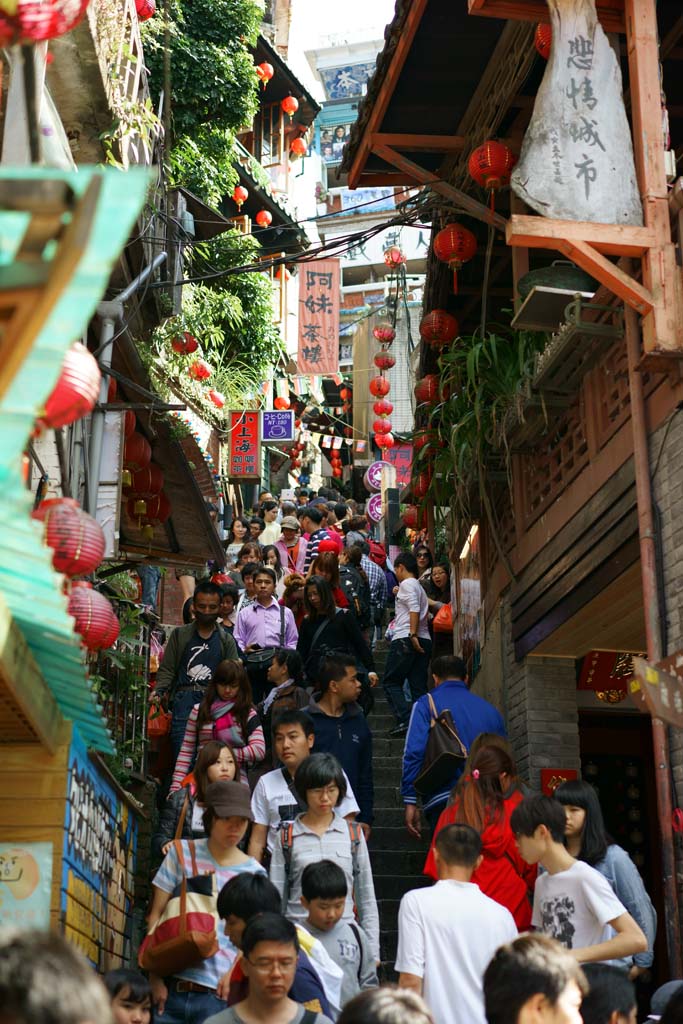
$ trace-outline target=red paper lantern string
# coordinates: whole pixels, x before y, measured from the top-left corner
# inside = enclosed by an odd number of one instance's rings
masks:
[[[414,393],[416,398],[419,403],[429,403],[439,399],[440,391],[440,386],[439,377],[435,374],[427,374],[417,383],[414,389]]]
[[[376,326],[373,330],[373,335],[380,344],[389,345],[395,340],[396,334],[395,330],[391,327],[387,326]]]
[[[139,21],[145,21],[153,17],[156,11],[156,5],[155,0],[135,0],[135,6]]]
[[[279,410],[288,410],[291,404],[289,400],[285,397],[276,397],[273,403],[274,409]]]
[[[424,498],[427,494],[431,485],[432,477],[431,473],[423,471],[414,478],[412,482],[411,488],[413,496],[418,499]]]
[[[90,650],[104,649],[112,644],[118,635],[118,623],[110,602],[100,593],[92,589],[90,584],[77,586],[73,583],[68,605],[68,611],[75,621],[74,629],[81,636],[84,646]]]
[[[58,381],[46,402],[43,413],[39,417],[39,422],[50,428],[56,429],[70,424],[87,415],[92,411],[99,396],[101,377],[100,369],[95,358],[82,343],[76,342],[66,354]]]
[[[406,257],[400,247],[395,245],[389,247],[384,251],[383,256],[384,261],[387,267],[394,269],[406,263]]]
[[[31,44],[58,37],[72,30],[82,18],[85,13],[89,0],[35,0],[17,0],[16,4],[6,4],[0,12],[0,46]],[[13,9],[13,13],[6,12]]]
[[[126,466],[134,471],[146,468],[149,464],[151,460],[151,448],[146,438],[140,432],[135,431],[125,440],[123,461]]]
[[[407,507],[401,517],[403,523],[407,528],[414,529],[418,529],[421,519],[420,510],[415,506],[412,505]]]
[[[54,550],[52,565],[55,570],[70,576],[86,575],[94,571],[100,564],[104,556],[105,546],[105,538],[102,529],[97,521],[81,509],[73,499],[58,498],[44,501],[33,514],[33,518],[43,521],[45,528],[44,536],[46,544]]]
[[[296,157],[304,157],[307,153],[307,146],[305,140],[301,137],[295,137],[290,144],[290,150]]]
[[[375,444],[382,449],[389,449],[393,447],[395,443],[395,440],[392,433],[387,433],[383,434],[375,434],[374,437]]]
[[[463,265],[473,258],[477,250],[477,242],[473,233],[458,223],[451,223],[442,229],[435,237],[433,245],[434,253],[440,261],[445,262],[453,273],[453,291],[457,294],[457,272]]]
[[[459,333],[459,327],[457,319],[449,313],[443,310],[438,309],[430,312],[422,319],[419,329],[421,336],[426,343],[435,348],[441,348],[453,342]]]
[[[393,411],[393,404],[384,398],[381,398],[373,404],[373,411],[379,416],[383,416],[390,415]]]
[[[377,434],[383,434],[390,433],[392,429],[392,424],[388,418],[381,419],[378,419],[373,422],[373,431]]]
[[[369,383],[369,389],[372,395],[376,397],[382,397],[388,394],[391,389],[389,382],[382,376],[378,376],[371,379]]]
[[[208,392],[208,396],[210,400],[217,408],[222,409],[225,405],[226,400],[224,395],[220,392],[214,389],[210,389]]]
[[[374,356],[373,362],[380,370],[387,370],[395,366],[396,361],[394,356],[384,352],[380,352]]]
[[[200,359],[192,363],[188,372],[191,378],[199,381],[207,379],[210,377],[213,371],[211,366],[204,359]]]
[[[490,197],[491,209],[494,210],[494,192],[510,182],[510,176],[516,162],[516,157],[508,147],[501,143],[494,141],[487,141],[471,153],[468,163],[468,169],[471,176],[478,184],[489,191]]]

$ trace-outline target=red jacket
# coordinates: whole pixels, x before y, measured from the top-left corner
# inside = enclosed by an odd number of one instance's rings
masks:
[[[507,908],[513,916],[520,932],[528,930],[531,924],[533,892],[537,873],[537,865],[530,865],[520,857],[510,825],[510,815],[523,798],[522,792],[515,791],[503,802],[503,817],[499,821],[488,824],[481,835],[483,860],[472,876],[472,882],[476,883],[484,894]],[[437,875],[434,857],[434,841],[439,831],[447,825],[455,822],[458,806],[457,802],[445,808],[438,820],[423,873],[436,880]]]

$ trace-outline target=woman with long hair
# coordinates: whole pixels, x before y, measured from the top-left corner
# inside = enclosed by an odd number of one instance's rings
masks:
[[[462,775],[456,787],[453,800],[444,810],[438,820],[423,872],[433,878],[437,877],[434,855],[434,841],[439,831],[447,825],[455,823],[468,824],[481,834],[483,860],[471,878],[484,894],[504,906],[511,912],[520,931],[527,930],[531,924],[533,892],[537,870],[520,857],[510,823],[510,815],[523,798],[518,789],[506,800],[506,794],[516,779],[516,767],[509,753],[497,746],[480,748],[471,761],[470,770]]]
[[[300,627],[297,649],[303,660],[307,679],[311,685],[315,686],[319,665],[322,658],[332,651],[340,651],[354,655],[357,661],[361,662],[369,674],[371,685],[376,685],[377,679],[372,653],[353,614],[336,606],[330,582],[322,576],[314,575],[308,578],[304,591],[304,602],[307,613]]]
[[[423,584],[431,578],[431,573],[434,562],[433,556],[429,548],[424,543],[420,543],[415,546],[414,552],[418,567],[418,578],[420,583]]]
[[[234,518],[229,530],[226,550],[226,554],[229,564],[235,565],[242,547],[249,534],[249,520],[243,516],[239,516]]]
[[[625,965],[629,967],[632,978],[651,967],[654,957],[653,950],[657,924],[657,916],[638,870],[627,852],[612,840],[606,829],[598,796],[593,786],[583,780],[569,780],[558,786],[553,796],[564,806],[566,815],[565,841],[568,852],[577,859],[583,861],[601,873],[609,882],[618,898],[642,929],[648,941],[648,951],[629,957]]]
[[[304,601],[304,590],[306,581],[304,576],[299,573],[292,573],[284,577],[284,593],[279,603],[291,610],[294,617],[297,628],[299,630],[306,612]]]
[[[325,550],[316,555],[307,574],[309,579],[315,575],[325,578],[331,587],[335,604],[338,608],[345,609],[349,607],[349,601],[340,584],[339,558],[336,551]]]
[[[205,743],[199,752],[192,773],[180,788],[171,793],[160,814],[158,829],[153,838],[153,848],[155,852],[165,856],[174,838],[183,810],[185,810],[181,837],[191,839],[201,838],[205,836],[202,817],[205,807],[206,787],[213,781],[233,781],[237,773],[237,766],[233,750],[226,742],[212,739]]]
[[[247,784],[246,768],[259,764],[265,756],[265,740],[260,720],[252,702],[252,694],[249,678],[241,662],[225,660],[219,663],[207,687],[202,701],[193,707],[188,720],[184,738],[177,758],[170,789],[170,795],[182,786],[182,781],[191,769],[199,749],[211,739],[219,739],[231,746],[238,768],[237,780]]]
[[[285,587],[284,581],[285,573],[282,564],[280,550],[276,544],[269,544],[263,547],[261,555],[263,564],[273,569],[276,575],[276,581],[275,595],[278,600],[283,596]]]

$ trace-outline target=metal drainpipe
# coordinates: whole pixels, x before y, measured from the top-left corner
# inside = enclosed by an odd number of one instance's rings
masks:
[[[89,485],[87,493],[87,512],[96,517],[98,491],[100,478],[104,435],[105,411],[101,408],[107,402],[109,382],[108,370],[111,366],[116,322],[123,319],[124,310],[123,305],[136,291],[140,286],[167,258],[167,252],[162,252],[117,296],[113,300],[101,302],[97,307],[97,311],[102,320],[98,361],[102,372],[102,377],[98,404],[93,412],[90,445],[89,469],[88,473]]]
[[[645,406],[642,377],[637,367],[641,354],[641,338],[637,312],[626,305],[625,310],[625,333],[628,361],[639,533],[642,585],[648,661],[658,662],[666,655],[662,648],[662,626],[658,585],[656,543]],[[662,719],[652,718],[652,732],[658,818],[662,847],[662,865],[665,906],[665,920],[670,977],[681,977],[681,943],[673,829],[673,812],[670,755],[667,728]]]

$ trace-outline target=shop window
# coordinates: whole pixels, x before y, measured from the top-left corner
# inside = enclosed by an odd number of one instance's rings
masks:
[[[284,143],[284,116],[279,103],[262,106],[260,111],[257,140],[257,151],[256,155],[263,167],[267,168],[279,165],[283,161]]]

